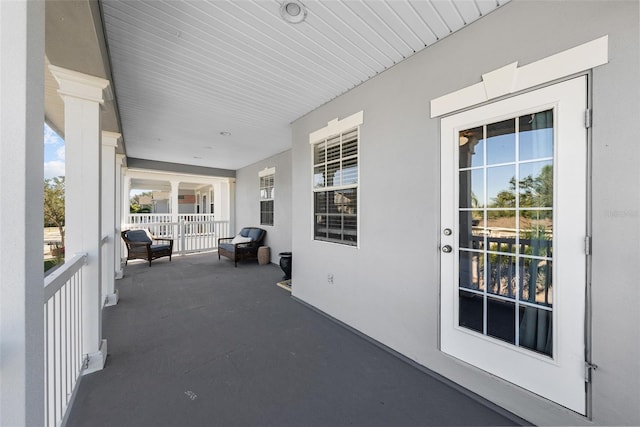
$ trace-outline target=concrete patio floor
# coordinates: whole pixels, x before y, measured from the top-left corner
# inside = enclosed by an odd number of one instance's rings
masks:
[[[108,341],[108,362],[103,370],[83,377],[68,422],[68,426],[369,426],[494,425],[520,425],[526,422],[478,397],[420,370],[293,299],[287,291],[276,286],[283,274],[277,265],[258,266],[255,262],[241,262],[236,269],[228,259],[218,261],[216,253],[157,259],[150,268],[146,262],[129,262],[123,279],[115,282],[121,296],[118,305],[104,309],[103,335]]]

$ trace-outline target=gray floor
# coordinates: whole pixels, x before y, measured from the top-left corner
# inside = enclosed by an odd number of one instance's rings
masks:
[[[229,260],[218,261],[214,253],[156,260],[151,268],[145,263],[130,263],[125,270],[125,278],[117,282],[121,300],[118,305],[104,309],[103,327],[108,343],[107,365],[102,371],[83,377],[68,424],[74,426],[418,426],[443,425],[516,425],[517,418],[471,397],[419,370],[291,298],[289,293],[275,285],[283,274],[276,265],[259,266],[254,262],[242,262],[236,269]]]

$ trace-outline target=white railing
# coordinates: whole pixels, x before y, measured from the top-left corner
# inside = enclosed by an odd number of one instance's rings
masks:
[[[166,222],[172,222],[172,214],[129,214],[126,218],[126,224],[144,224]]]
[[[61,424],[74,393],[85,362],[82,344],[82,268],[86,263],[87,254],[79,254],[74,256],[54,271],[45,277],[44,286],[44,304],[45,354],[44,366],[45,370],[45,426],[56,426]]]
[[[133,229],[147,229],[155,236],[161,238],[172,238],[174,241],[174,253],[181,254],[210,251],[217,249],[217,239],[221,237],[230,237],[230,228],[229,221],[219,221],[209,220],[206,218],[214,216],[211,214],[180,214],[178,222],[165,221],[153,222],[131,222],[123,225],[122,230]]]

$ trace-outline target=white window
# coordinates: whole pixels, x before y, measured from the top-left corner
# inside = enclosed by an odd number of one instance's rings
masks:
[[[260,186],[260,224],[274,226],[274,204],[275,182],[275,168],[269,168],[259,172]]]
[[[313,146],[312,172],[313,176],[313,197],[314,239],[354,246],[358,245],[358,227],[359,163],[359,127],[362,123],[363,113],[359,112],[340,121],[336,120],[330,122],[328,126],[315,132],[310,135],[310,142]]]

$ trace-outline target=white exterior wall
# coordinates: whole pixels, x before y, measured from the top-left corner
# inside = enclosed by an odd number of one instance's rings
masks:
[[[292,216],[291,201],[291,151],[287,151],[241,169],[236,172],[236,231],[245,226],[255,226],[267,230],[265,245],[270,246],[271,256],[271,262],[279,264],[279,252],[291,251],[291,220]],[[259,173],[262,169],[275,167],[275,173],[274,226],[260,225],[260,212]]]
[[[513,0],[504,7],[294,122],[292,129],[292,233],[294,296],[310,304],[393,349],[536,424],[568,425],[640,425],[640,325],[637,307],[640,297],[634,266],[640,258],[640,193],[637,189],[640,152],[635,124],[640,116],[639,94],[638,1],[547,2]],[[516,61],[522,66],[603,36],[609,35],[609,63],[593,70],[592,206],[593,244],[592,279],[593,361],[600,366],[593,378],[592,421],[535,395],[439,352],[440,132],[438,119],[430,119],[429,100],[481,81],[481,75]],[[311,148],[308,135],[336,117],[341,119],[361,110],[365,111],[360,142],[360,213],[359,248],[312,241]],[[333,274],[335,283],[329,285],[326,275]],[[249,208],[238,205],[238,213]],[[238,200],[246,195],[238,191]]]

